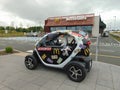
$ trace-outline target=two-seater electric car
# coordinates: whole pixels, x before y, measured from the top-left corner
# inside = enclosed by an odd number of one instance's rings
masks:
[[[36,68],[38,65],[38,63],[41,63],[48,67],[59,68],[65,70],[65,71],[70,79],[74,81],[79,82],[83,80],[86,76],[87,72],[89,72],[91,68],[92,64],[92,60],[90,56],[90,53],[89,48],[90,42],[88,38],[88,35],[86,34],[83,35],[83,34],[70,31],[71,30],[65,30],[63,31],[56,31],[49,33],[45,35],[35,44],[35,48],[32,55],[29,55],[25,57],[25,66],[29,69],[31,70]]]

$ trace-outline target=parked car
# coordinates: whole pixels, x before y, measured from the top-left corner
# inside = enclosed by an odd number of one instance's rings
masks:
[[[29,55],[25,57],[25,65],[28,69],[32,70],[36,68],[38,65],[38,63],[42,63],[45,66],[50,67],[57,68],[65,70],[65,71],[70,79],[74,81],[79,82],[85,79],[87,72],[89,72],[92,66],[92,60],[90,56],[90,53],[89,48],[90,42],[88,38],[88,37],[82,35],[82,34],[74,32],[67,30],[63,30],[65,31],[56,31],[49,33],[45,35],[35,44],[35,48],[32,55]]]
[[[26,36],[29,37],[37,37],[38,35],[38,33],[36,32],[31,32],[33,33],[29,32],[31,33],[26,33]]]
[[[102,36],[104,37],[108,37],[109,35],[110,34],[106,31],[104,32],[103,32]]]

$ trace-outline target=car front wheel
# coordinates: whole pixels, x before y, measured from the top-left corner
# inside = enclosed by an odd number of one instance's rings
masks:
[[[31,70],[35,69],[38,65],[38,63],[34,56],[33,55],[29,55],[25,57],[25,61],[24,62],[26,67]]]

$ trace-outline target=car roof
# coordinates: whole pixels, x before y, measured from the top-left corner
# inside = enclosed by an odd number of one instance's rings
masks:
[[[62,33],[60,34],[67,34],[71,35],[75,37],[83,37],[83,35],[79,33],[77,33],[71,30],[56,30],[58,31],[54,31],[48,34]]]

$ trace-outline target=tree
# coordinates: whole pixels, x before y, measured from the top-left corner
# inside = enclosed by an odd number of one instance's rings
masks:
[[[0,30],[4,30],[6,29],[2,26],[0,26]]]
[[[30,33],[31,31],[36,32],[43,31],[43,28],[40,26],[32,26],[34,27],[29,27],[28,30]]]
[[[7,30],[15,30],[15,28],[11,26],[7,26],[6,29]]]

